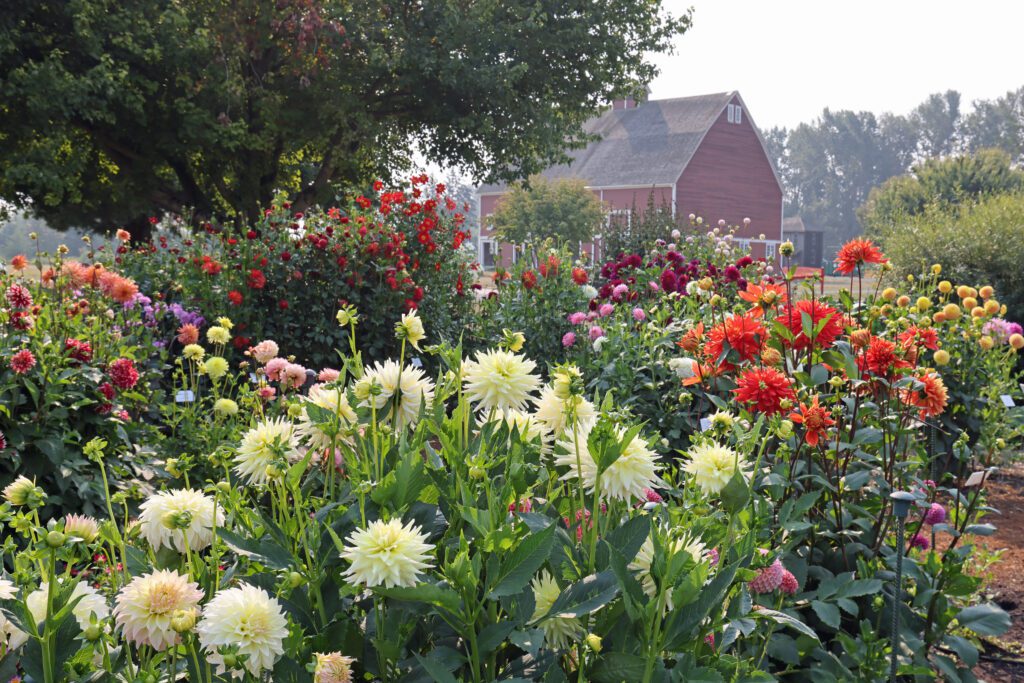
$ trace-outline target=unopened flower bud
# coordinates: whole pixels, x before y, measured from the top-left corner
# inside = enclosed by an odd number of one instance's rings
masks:
[[[595,634],[591,633],[586,636],[586,641],[587,645],[590,649],[596,653],[600,653],[602,648],[602,639]]]
[[[52,530],[47,533],[45,540],[48,547],[55,549],[64,545],[66,540],[65,534],[56,530]]]

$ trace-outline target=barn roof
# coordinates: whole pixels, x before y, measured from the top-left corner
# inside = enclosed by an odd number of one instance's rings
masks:
[[[586,123],[584,129],[587,133],[600,135],[602,139],[591,142],[583,149],[569,151],[571,163],[552,166],[540,175],[550,179],[577,178],[585,180],[588,186],[598,188],[633,186],[674,185],[691,159],[705,134],[736,94],[732,91],[706,95],[647,101],[634,108],[624,109],[609,109]],[[508,185],[494,184],[480,187],[478,193],[504,192]]]

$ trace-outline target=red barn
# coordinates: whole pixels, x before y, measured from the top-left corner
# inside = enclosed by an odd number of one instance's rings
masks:
[[[782,237],[783,203],[780,179],[766,151],[764,141],[737,91],[692,97],[636,102],[630,99],[615,101],[612,107],[587,123],[584,130],[601,137],[583,149],[571,151],[571,163],[548,168],[542,175],[550,179],[580,178],[604,203],[609,214],[608,227],[628,225],[632,207],[646,207],[652,194],[655,206],[671,206],[674,215],[685,216],[695,214],[713,226],[720,220],[739,227],[737,238],[750,243],[754,256],[774,257]],[[479,261],[486,267],[494,265],[500,248],[483,219],[492,213],[508,186],[486,185],[477,190],[482,228],[479,243]],[[509,265],[516,256],[510,245],[500,245],[501,265]],[[602,258],[600,236],[593,245],[583,245],[598,259]]]

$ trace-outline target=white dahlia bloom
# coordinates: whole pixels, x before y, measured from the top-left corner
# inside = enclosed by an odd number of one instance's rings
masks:
[[[539,626],[543,630],[547,644],[554,649],[565,649],[583,635],[583,630],[577,618],[553,616],[541,622]],[[535,607],[531,620],[532,624],[547,615],[551,607],[562,592],[557,583],[547,570],[543,570],[531,581],[534,597]]]
[[[196,628],[201,644],[206,651],[208,661],[216,665],[218,675],[227,671],[218,649],[224,647],[238,647],[238,654],[246,656],[244,667],[255,677],[259,678],[264,670],[272,669],[276,661],[284,652],[283,642],[288,633],[287,621],[279,603],[264,590],[247,584],[220,591],[204,608],[203,617]],[[235,670],[230,674],[238,679],[244,675],[241,670]]]
[[[564,400],[558,397],[555,390],[552,386],[545,386],[541,391],[539,398],[535,399],[535,418],[546,424],[556,437],[560,437],[567,432],[571,432],[574,424],[569,418],[570,409],[574,406],[575,424],[580,427],[588,427],[595,421],[597,413],[593,404],[581,396],[574,396]]]
[[[396,323],[395,329],[397,338],[407,340],[416,350],[420,350],[419,346],[419,342],[426,338],[424,327],[422,321],[414,309],[408,313],[402,315],[400,322]]]
[[[396,393],[399,393],[397,416],[393,421],[397,428],[413,425],[418,420],[421,407],[430,405],[434,396],[434,385],[421,369],[406,365],[404,369],[394,360],[389,360],[382,363],[375,363],[354,386],[354,393],[360,401],[360,406],[373,406],[384,414],[378,413],[378,419],[392,420]],[[379,388],[379,392],[375,397],[371,389],[374,385]]]
[[[540,386],[541,382],[539,375],[532,374],[536,367],[535,363],[521,355],[502,350],[477,351],[474,360],[464,361],[462,372],[466,397],[482,411],[515,409],[520,410],[524,409],[531,398],[530,394]]]
[[[600,479],[601,497],[629,501],[635,499],[646,499],[645,489],[661,488],[662,484],[656,473],[660,468],[656,456],[637,435],[629,442],[621,456],[602,473]],[[567,452],[556,457],[556,465],[569,467],[569,471],[563,476],[563,480],[581,480],[587,492],[593,492],[597,483],[597,465],[588,448],[588,439],[592,426],[578,430],[579,463],[577,463],[577,444],[572,433],[565,434],[568,440],[560,443]],[[620,440],[626,435],[625,428],[617,427],[614,432]]]
[[[353,679],[351,668],[354,659],[343,655],[337,652],[329,653],[315,653],[314,683],[351,683]]]
[[[703,443],[692,447],[688,452],[689,459],[684,466],[684,471],[693,476],[696,483],[705,493],[714,495],[720,493],[738,470],[745,476],[749,477],[749,465],[743,457],[731,448],[713,443]]]
[[[77,581],[68,599],[68,604],[77,600],[72,612],[81,630],[86,630],[90,625],[94,615],[97,621],[105,620],[110,614],[110,610],[103,596],[93,587],[82,581]],[[42,583],[40,588],[28,595],[26,599],[26,606],[40,629],[46,618],[47,597],[49,590],[49,583]],[[64,605],[57,605],[55,599],[53,608],[56,613]]]
[[[18,649],[27,642],[29,636],[11,622],[0,611],[0,656]],[[16,597],[17,589],[14,583],[6,579],[0,578],[0,600],[10,600]]]
[[[358,529],[349,535],[342,557],[350,562],[351,566],[343,575],[354,583],[371,587],[381,585],[388,587],[400,586],[409,587],[417,585],[417,575],[432,565],[430,558],[435,546],[426,543],[427,535],[421,532],[421,528],[410,522],[404,526],[398,518],[386,522],[379,520],[372,522],[364,529]]]
[[[331,388],[315,385],[310,390],[302,406],[302,410],[296,430],[296,436],[301,440],[305,440],[308,447],[316,451],[323,451],[331,447],[331,436],[308,414],[307,405],[314,405],[338,416],[340,423],[337,428],[343,431],[346,427],[356,423],[357,417],[355,412],[350,405],[344,390],[340,388]],[[338,440],[339,444],[344,440],[343,435],[339,431]]]
[[[215,524],[219,527],[223,522],[223,512],[216,508],[214,499],[192,488],[158,492],[141,504],[139,520],[141,533],[155,551],[164,546],[185,554],[187,541],[188,549],[195,551],[203,550],[213,542]]]
[[[138,645],[148,645],[159,652],[178,642],[178,635],[172,627],[172,620],[178,610],[196,613],[198,604],[204,595],[198,584],[172,570],[158,570],[135,578],[123,588],[116,598],[114,613],[115,621],[128,640]]]
[[[633,560],[629,565],[629,569],[637,573],[643,589],[646,595],[651,598],[656,597],[657,589],[655,582],[651,574],[651,568],[655,553],[653,538],[649,535]],[[703,544],[687,535],[683,535],[663,544],[663,550],[670,556],[674,556],[684,552],[688,554],[694,563],[700,562],[706,549]],[[663,612],[674,608],[672,600],[672,588],[667,588]]]
[[[288,461],[293,462],[299,459],[298,440],[293,423],[282,417],[270,420],[264,420],[246,432],[242,437],[234,459],[235,464],[234,471],[246,479],[250,485],[262,486],[268,482],[267,468],[277,460],[277,454],[282,452]]]
[[[94,541],[99,536],[99,525],[96,519],[88,516],[73,514],[69,514],[64,517],[64,533],[69,536],[81,539],[87,543]]]
[[[552,444],[552,435],[549,426],[534,415],[515,409],[510,409],[500,413],[482,416],[481,427],[488,422],[487,417],[493,423],[503,422],[511,433],[513,429],[517,430],[523,443],[539,443],[542,453],[550,452]]]

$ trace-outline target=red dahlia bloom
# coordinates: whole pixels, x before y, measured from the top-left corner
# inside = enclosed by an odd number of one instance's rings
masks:
[[[574,282],[578,285],[582,286],[587,284],[588,280],[588,275],[585,269],[578,267],[574,267],[572,270],[572,278]]]
[[[116,393],[115,389],[112,384],[108,382],[103,382],[98,388],[100,392],[108,401],[112,401],[115,397]]]
[[[33,354],[27,349],[22,349],[13,355],[10,362],[11,369],[17,374],[25,374],[35,366],[36,360]]]
[[[782,373],[772,368],[753,368],[743,372],[737,382],[738,387],[732,391],[736,396],[737,401],[748,406],[752,411],[772,415],[783,411],[782,400],[794,400],[796,396],[792,388],[790,379]]]
[[[536,286],[537,282],[537,277],[535,273],[531,270],[527,270],[522,274],[521,279],[522,285],[527,289],[531,289]]]
[[[132,360],[127,358],[121,358],[112,362],[108,368],[108,372],[115,386],[123,390],[128,390],[133,388],[139,380],[139,374]]]
[[[827,320],[822,329],[813,334],[815,347],[823,349],[832,346],[836,339],[844,332],[844,321],[842,315],[835,309],[817,300],[803,299],[786,308],[785,312],[777,318],[789,329],[793,336],[792,342],[786,339],[786,343],[795,349],[807,349],[811,344],[811,340],[803,332],[803,315],[808,314],[814,331],[822,321]]]
[[[805,442],[812,447],[817,446],[820,440],[826,436],[828,428],[834,425],[835,421],[831,419],[829,411],[825,408],[820,406],[818,396],[815,396],[810,404],[800,403],[798,410],[789,415],[789,419],[795,423],[803,425],[805,433]]]
[[[878,264],[887,262],[880,249],[869,240],[863,239],[854,239],[843,245],[840,249],[835,260],[836,271],[842,274],[851,274],[859,267],[865,264]]]
[[[12,284],[6,291],[6,298],[9,304],[15,308],[27,308],[32,306],[33,301],[30,293],[27,288],[19,284]]]
[[[737,353],[741,362],[751,362],[759,356],[767,335],[766,330],[759,320],[749,315],[733,315],[722,323],[713,327],[708,333],[704,351],[710,362],[728,370],[735,367],[731,361],[723,357],[724,352],[727,357],[732,350]]]
[[[878,337],[872,336],[862,356],[858,357],[858,364],[861,372],[868,372],[879,377],[889,377],[897,368],[909,367],[909,363],[896,355],[896,343]]]
[[[68,338],[65,343],[65,348],[70,358],[78,362],[87,363],[92,359],[92,352],[91,345],[87,342],[72,338]]]
[[[243,302],[243,295],[239,291],[235,290],[231,290],[227,295],[230,303],[236,306],[240,306]]]
[[[934,328],[921,328],[916,326],[912,326],[899,335],[899,340],[905,348],[917,345],[922,346],[930,350],[936,350],[938,347],[938,334]]]

